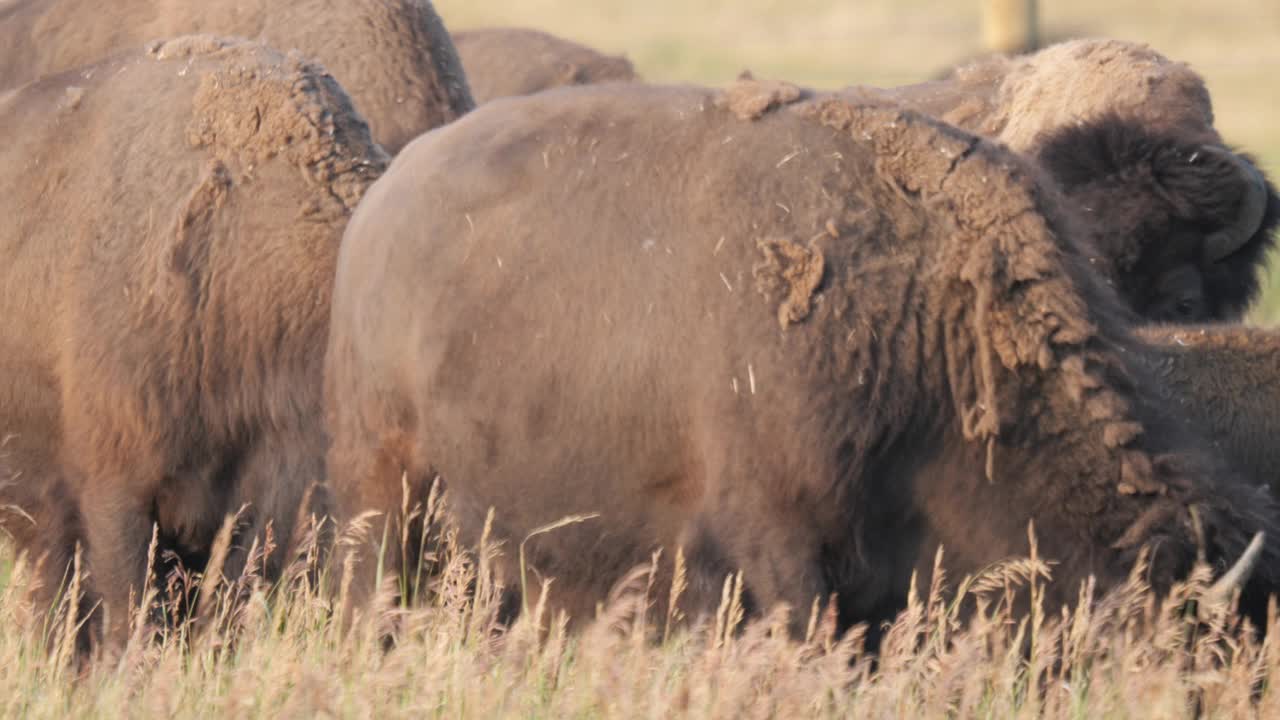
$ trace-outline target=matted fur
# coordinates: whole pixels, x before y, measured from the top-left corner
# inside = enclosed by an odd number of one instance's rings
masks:
[[[65,496],[78,502],[94,589],[102,594],[116,639],[123,630],[129,588],[139,591],[153,521],[167,544],[196,556],[206,551],[225,515],[251,502],[240,546],[225,567],[234,576],[252,539],[271,522],[281,547],[269,562],[275,567],[286,557],[288,533],[309,484],[323,480],[323,433],[319,422],[322,362],[335,257],[348,214],[389,161],[336,81],[313,64],[246,41],[200,36],[175,39],[27,85],[0,105],[0,133],[10,140],[0,150],[0,204],[3,208],[0,328],[0,432],[13,436],[1,461],[15,478],[0,498],[15,497],[38,521],[34,527],[16,523],[20,548],[36,550],[65,541]]]
[[[1254,486],[1270,488],[1273,493],[1280,495],[1280,331],[1239,325],[1153,326],[1138,329],[1137,336],[1154,350],[1147,355],[1153,373],[1161,378],[1166,400],[1179,409],[1181,416],[1207,434],[1218,451]]]
[[[751,608],[786,602],[802,616],[814,599],[837,591],[842,622],[883,619],[902,606],[912,570],[929,571],[937,542],[947,545],[948,568],[965,572],[1027,550],[1027,522],[1035,520],[1042,554],[1057,560],[1054,602],[1074,598],[1078,582],[1091,572],[1107,587],[1123,576],[1143,542],[1157,545],[1151,579],[1161,588],[1187,568],[1195,553],[1189,508],[1198,508],[1215,563],[1234,559],[1255,529],[1275,527],[1276,509],[1217,479],[1221,467],[1184,428],[1162,426],[1165,407],[1131,356],[1141,350],[1123,331],[1131,318],[1088,267],[1052,189],[1015,153],[887,102],[857,103],[748,80],[732,91],[602,84],[496,102],[412,144],[363,200],[346,232],[338,266],[326,376],[330,480],[340,518],[374,509],[396,516],[404,480],[421,491],[437,476],[447,484],[465,540],[476,542],[493,506],[493,538],[508,541],[507,562],[532,530],[570,515],[601,515],[533,538],[522,546],[537,573],[556,578],[551,600],[583,619],[614,583],[658,547],[687,553],[691,611],[715,607],[726,572],[743,568]],[[1276,543],[1254,587],[1276,587]],[[369,592],[373,567],[365,555],[363,591]]]
[[[851,95],[880,94],[1035,157],[1061,186],[1081,215],[1099,252],[1096,265],[1140,316],[1159,321],[1237,320],[1259,293],[1259,278],[1280,217],[1280,195],[1269,185],[1269,208],[1260,227],[1240,250],[1217,263],[1203,256],[1203,242],[1210,233],[1234,221],[1240,205],[1241,179],[1238,169],[1200,152],[1202,144],[1226,148],[1215,128],[1209,92],[1202,78],[1186,64],[1172,61],[1143,44],[1087,39],[1060,43],[1031,54],[1010,58],[995,55],[956,69],[943,80],[883,90],[850,88]],[[1236,154],[1257,168],[1252,157]]]
[[[393,154],[416,135],[451,121],[475,106],[450,35],[429,0],[292,0],[286,3],[263,0],[113,0],[107,5],[89,0],[14,0],[0,12],[0,90],[21,85],[38,77],[89,64],[118,51],[139,49],[149,42],[195,32],[246,37],[285,51],[296,49],[323,64],[348,90],[359,112],[367,118],[375,139]]]
[[[1201,143],[1185,135],[1152,131],[1140,121],[1105,114],[1089,124],[1065,127],[1044,136],[1036,156],[1088,222],[1090,240],[1105,261],[1097,265],[1122,296],[1143,318],[1167,322],[1181,322],[1240,319],[1261,292],[1261,277],[1280,222],[1280,195],[1267,180],[1268,203],[1259,226],[1241,249],[1215,262],[1203,257],[1206,234],[1235,222],[1241,204],[1239,166],[1225,156],[1207,153]],[[1235,156],[1257,167],[1254,157],[1237,152]]]
[[[607,55],[580,44],[535,29],[498,27],[466,30],[453,33],[453,38],[476,103],[484,103],[495,98],[529,94],[561,86],[609,82],[631,82],[641,80],[627,57]]]

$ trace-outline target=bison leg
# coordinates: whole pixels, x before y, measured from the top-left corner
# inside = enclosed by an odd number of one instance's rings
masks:
[[[338,429],[327,458],[328,484],[334,514],[340,524],[332,530],[341,537],[332,554],[331,575],[339,585],[344,624],[350,623],[353,609],[366,607],[376,591],[379,566],[384,578],[413,573],[413,568],[406,568],[400,556],[400,542],[403,517],[402,508],[425,504],[429,487],[425,474],[415,473],[411,476],[407,467],[409,454],[403,435],[397,432],[390,433],[390,439],[371,439],[372,433],[359,433],[359,440],[351,440],[348,430]],[[420,547],[421,538],[409,538],[409,548]]]
[[[89,549],[89,556],[95,588],[100,595],[104,614],[103,637],[108,647],[122,648],[127,641],[133,607],[130,600],[132,594],[139,603],[145,595],[148,556],[153,521],[149,498],[129,491],[124,482],[109,482],[108,478],[98,477],[87,483],[80,499],[82,520]]]
[[[76,544],[82,540],[77,507],[65,479],[58,470],[58,465],[46,448],[22,448],[24,438],[14,436],[0,443],[0,535],[9,535],[18,551],[26,554],[34,569],[34,579],[26,590],[28,600],[36,612],[51,618],[76,603],[74,617],[83,627],[76,637],[76,651],[81,654],[88,651],[90,638],[94,629],[91,622],[86,621],[94,604],[93,593],[82,566],[80,584],[73,583]],[[78,586],[80,597],[72,598],[67,594]]]
[[[322,482],[324,475],[323,439],[318,428],[306,437],[299,433],[272,433],[261,439],[244,459],[236,479],[237,491],[229,507],[232,512],[245,508],[241,526],[222,569],[229,582],[238,579],[247,569],[270,582],[278,581],[290,562],[309,550],[324,551],[324,536],[314,538],[317,548],[302,547],[312,526],[312,517],[319,521],[328,511],[327,496]]]
[[[721,546],[720,550],[710,554],[704,551],[691,554],[691,560],[702,567],[704,576],[718,569],[709,600],[719,604],[725,576],[724,569],[742,572],[745,605],[752,614],[761,615],[772,611],[779,605],[789,606],[791,630],[795,636],[802,638],[814,601],[824,602],[830,591],[821,567],[817,544],[810,527],[802,523],[789,523],[774,509],[774,518],[764,514],[718,514],[707,519],[702,541],[694,544],[695,548],[711,543]]]

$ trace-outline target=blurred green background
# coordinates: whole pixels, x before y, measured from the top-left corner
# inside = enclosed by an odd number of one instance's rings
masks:
[[[921,81],[944,68],[982,53],[981,2],[974,0],[434,0],[450,29],[503,25],[537,27],[611,53],[625,53],[649,81],[727,84],[743,69],[816,87],[837,87],[850,84],[897,85]],[[1039,0],[1039,27],[1042,43],[1074,37],[1101,36],[1145,42],[1170,58],[1187,62],[1205,78],[1212,93],[1218,127],[1228,142],[1259,157],[1274,180],[1280,180],[1280,0]],[[1253,323],[1280,324],[1280,258],[1273,258],[1266,294],[1250,316]]]

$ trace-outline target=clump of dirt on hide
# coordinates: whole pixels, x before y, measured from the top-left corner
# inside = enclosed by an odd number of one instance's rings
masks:
[[[937,123],[917,113],[879,103],[860,105],[829,95],[793,108],[874,148],[878,178],[914,205],[940,207],[956,229],[942,237],[935,252],[939,278],[930,280],[932,293],[941,293],[949,381],[965,438],[988,443],[988,477],[994,478],[994,441],[1000,436],[1003,418],[1033,421],[1043,435],[1058,431],[1065,424],[1096,437],[1117,462],[1116,482],[1143,492],[1156,487],[1149,456],[1129,448],[1142,433],[1142,426],[1134,420],[1127,400],[1104,380],[1103,366],[1116,360],[1099,352],[1094,322],[1065,267],[1066,258],[1046,220],[1044,202],[1032,171],[1011,153],[954,128]]]
[[[318,192],[313,205],[301,211],[309,219],[334,219],[352,211],[370,184],[385,170],[389,158],[372,140],[366,122],[354,109],[344,90],[317,64],[303,60],[296,52],[283,56],[254,43],[199,34],[158,43],[149,50],[158,59],[215,55],[226,61],[200,79],[186,136],[192,147],[207,149],[210,157],[205,179],[223,184],[251,180],[255,166],[282,154]],[[222,194],[202,194],[212,198]]]
[[[768,297],[783,296],[777,312],[779,323],[784,330],[791,324],[804,320],[810,312],[814,295],[822,280],[825,267],[825,259],[821,249],[814,242],[805,246],[788,239],[765,239],[757,241],[757,245],[764,255],[764,261],[752,267],[758,291]]]
[[[222,50],[244,44],[242,40],[232,37],[225,37],[208,34],[194,34],[154,42],[147,48],[147,52],[161,61],[179,58],[189,58],[212,54]]]
[[[717,107],[727,109],[741,120],[756,120],[771,110],[799,101],[805,96],[805,92],[797,86],[783,81],[758,80],[748,71],[743,71],[737,80],[718,95],[715,102]]]

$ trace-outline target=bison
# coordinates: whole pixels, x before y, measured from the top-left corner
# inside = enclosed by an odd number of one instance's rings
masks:
[[[286,51],[296,49],[323,64],[349,92],[359,112],[366,118],[375,139],[392,155],[416,135],[452,120],[475,105],[448,31],[429,0],[300,0],[275,4],[262,0],[206,0],[190,3],[175,3],[164,0],[113,0],[108,11],[92,0],[12,0],[0,12],[0,92],[46,75],[88,65],[116,51],[137,49],[154,40],[192,33],[243,36]]]
[[[875,91],[920,111],[1002,143],[1037,160],[1089,222],[1088,233],[1096,250],[1095,265],[1139,315],[1153,321],[1195,322],[1239,319],[1259,292],[1259,278],[1280,217],[1280,197],[1251,157],[1231,151],[1214,128],[1210,97],[1202,78],[1185,64],[1173,62],[1144,45],[1108,40],[1073,40],[1019,58],[992,57],[958,68],[944,80]],[[873,92],[865,88],[851,88],[853,95]]]
[[[48,585],[57,586],[74,540],[84,538],[93,586],[105,604],[108,642],[122,640],[131,594],[142,590],[153,523],[165,544],[195,555],[206,553],[226,514],[250,504],[225,572],[235,575],[251,542],[273,525],[280,547],[266,562],[276,568],[286,558],[288,533],[311,485],[323,479],[322,372],[333,270],[342,231],[354,206],[389,161],[340,85],[317,65],[248,41],[189,35],[43,79],[11,93],[0,105],[0,131],[8,140],[0,149],[0,251],[7,260],[0,272],[0,432],[6,436],[0,504],[22,507],[37,523],[6,517],[21,550],[50,549]]]
[[[1165,401],[1178,408],[1180,415],[1203,431],[1243,478],[1255,485],[1269,488],[1280,497],[1280,331],[1235,325],[1203,325],[1199,326],[1153,326],[1141,328],[1136,334],[1154,350],[1145,355],[1152,373],[1161,377]]]
[[[1275,538],[1278,509],[1229,476],[1203,440],[1175,421],[1154,377],[1131,359],[1143,351],[1126,329],[1133,318],[1090,268],[1067,210],[1034,166],[1002,147],[888,102],[808,94],[788,84],[746,81],[722,93],[695,87],[595,85],[495,101],[409,145],[367,194],[347,227],[338,260],[325,373],[329,484],[340,523],[376,510],[388,522],[401,522],[402,495],[444,482],[462,540],[474,542],[485,532],[509,544],[501,575],[512,580],[516,543],[536,571],[555,578],[551,602],[582,619],[624,574],[660,547],[687,557],[689,612],[715,607],[726,572],[744,571],[747,608],[756,613],[784,602],[801,614],[833,592],[841,624],[887,618],[904,604],[912,571],[928,572],[937,547],[945,544],[948,568],[965,572],[1028,550],[1027,523],[1033,520],[1043,554],[1057,561],[1051,602],[1074,600],[1078,581],[1093,573],[1106,588],[1125,576],[1141,546],[1154,547],[1150,579],[1163,589],[1196,558],[1198,517],[1208,558],[1221,566],[1238,556],[1261,530]],[[1255,617],[1280,576],[1274,540],[1243,598]],[[375,523],[352,559],[367,599],[380,539],[401,531]],[[532,536],[549,522],[599,513],[597,517]],[[406,567],[392,548],[388,566]]]
[[[529,94],[561,86],[609,82],[632,82],[640,79],[631,62],[623,56],[609,56],[579,44],[538,30],[518,28],[484,28],[454,32],[453,38],[471,89],[477,103],[484,103],[495,98]]]

